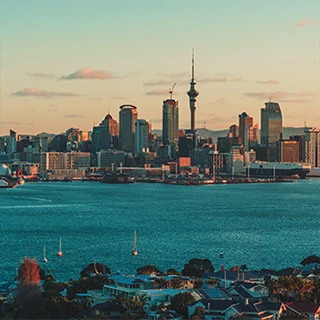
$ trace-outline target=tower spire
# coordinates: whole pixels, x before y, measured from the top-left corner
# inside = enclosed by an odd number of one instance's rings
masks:
[[[194,48],[192,48],[192,79],[194,79]]]
[[[195,127],[195,122],[196,102],[196,98],[199,94],[195,87],[196,83],[194,79],[194,48],[192,48],[192,76],[190,84],[190,88],[188,92],[187,93],[189,97],[189,102],[191,117],[190,121],[191,123],[190,128],[193,133],[195,133],[196,128]]]

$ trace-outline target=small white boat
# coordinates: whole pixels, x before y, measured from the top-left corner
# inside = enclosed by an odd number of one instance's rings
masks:
[[[219,258],[224,258],[224,254],[225,253],[221,252],[220,251]]]
[[[132,255],[134,255],[134,256],[138,254],[136,243],[136,230],[134,230],[134,243],[132,251]]]
[[[60,236],[60,243],[59,250],[57,254],[60,258],[63,254],[62,251],[62,239]]]
[[[48,261],[46,257],[46,248],[44,245],[44,256],[42,260],[44,263],[47,263]]]

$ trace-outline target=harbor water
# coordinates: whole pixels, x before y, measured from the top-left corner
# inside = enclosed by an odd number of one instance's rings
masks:
[[[192,258],[209,258],[216,268],[246,264],[251,269],[271,268],[276,269],[292,266],[298,266],[302,259],[313,254],[320,255],[320,179],[298,180],[294,183],[238,184],[196,186],[179,186],[164,184],[139,183],[133,184],[104,184],[96,182],[46,182],[26,183],[13,189],[0,189],[1,267],[0,276],[1,280],[14,280],[21,259],[27,256],[37,259],[42,269],[51,271],[58,280],[78,279],[84,267],[95,261],[105,264],[114,272],[133,274],[137,268],[151,263],[163,272],[171,268],[182,270],[185,264]],[[132,256],[134,230],[136,230],[138,256]],[[60,236],[62,240],[62,256],[58,258]],[[44,245],[48,263],[42,263]],[[219,252],[224,252],[224,258],[219,258]]]

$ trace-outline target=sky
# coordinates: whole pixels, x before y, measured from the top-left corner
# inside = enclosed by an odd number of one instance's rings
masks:
[[[260,128],[260,110],[268,100],[279,102],[282,109],[284,126],[301,127],[305,124],[311,127],[320,127],[320,0],[170,0],[28,0],[0,0],[0,78],[1,82],[0,101],[0,135],[8,134],[10,129],[20,134],[60,133],[71,127],[91,131],[93,126],[99,124],[108,113],[119,121],[119,107],[124,104],[132,104],[138,107],[138,118],[150,120],[153,129],[162,129],[162,102],[169,98],[169,90],[176,83],[172,97],[179,101],[179,116],[180,128],[190,128],[190,111],[187,93],[190,85],[192,48],[194,48],[196,88],[199,92],[196,114],[196,127],[214,130],[221,130],[238,123],[238,115],[244,111],[251,115]]]

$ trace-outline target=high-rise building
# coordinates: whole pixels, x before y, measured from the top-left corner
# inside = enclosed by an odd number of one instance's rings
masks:
[[[9,155],[14,153],[17,152],[17,142],[19,139],[19,138],[16,132],[12,130],[10,130],[10,134],[9,137],[6,138],[6,153]]]
[[[277,142],[277,157],[278,161],[283,162],[299,162],[299,143],[298,141],[290,140],[281,140]]]
[[[253,125],[253,117],[249,116],[246,112],[241,113],[243,114],[239,114],[239,136],[241,139],[245,151],[249,151],[252,147],[258,143],[259,132],[258,129],[258,125]]]
[[[244,144],[247,139],[247,137],[245,137],[245,135],[247,128],[249,128],[253,126],[253,117],[249,116],[246,112],[242,112],[244,113],[239,114],[239,137],[243,138],[242,139],[242,143]]]
[[[319,129],[315,128],[305,128],[305,162],[309,163],[312,167],[320,167],[320,134]]]
[[[92,139],[92,150],[94,153],[99,151],[101,150],[116,149],[118,146],[119,129],[119,125],[117,121],[109,114],[108,114],[101,123],[93,128]]]
[[[163,102],[163,119],[162,117],[163,124],[162,133],[163,143],[166,145],[173,145],[173,144],[177,145],[179,139],[178,135],[179,127],[179,113],[178,102],[173,99],[168,99],[164,101]]]
[[[195,121],[196,115],[195,116],[196,111],[196,99],[199,94],[195,87],[196,83],[194,77],[194,52],[192,55],[192,76],[190,84],[190,88],[188,92],[187,93],[189,97],[189,101],[191,116],[190,121],[191,119],[191,124],[190,128],[193,133],[194,133],[196,129],[196,124],[195,126],[196,120]]]
[[[239,127],[235,124],[231,125],[229,128],[229,132],[228,136],[231,138],[239,137]]]
[[[137,119],[138,116],[137,107],[133,105],[128,104],[120,106],[119,118],[120,120],[120,133],[119,140],[120,150],[122,150],[129,153],[133,153],[134,147],[134,141],[135,123]]]
[[[149,139],[151,132],[151,125],[147,120],[143,119],[137,119],[135,125],[135,154],[138,155],[142,153],[147,152],[149,148]]]
[[[282,115],[279,103],[273,102],[265,102],[265,108],[261,108],[261,144],[268,146],[273,145],[282,138]]]

